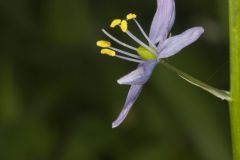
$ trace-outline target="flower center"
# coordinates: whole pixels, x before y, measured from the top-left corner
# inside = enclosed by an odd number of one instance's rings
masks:
[[[111,42],[103,40],[101,40],[97,42],[97,46],[103,48],[101,51],[101,54],[105,54],[111,56],[123,59],[129,61],[140,63],[143,63],[144,61],[153,60],[157,59],[157,54],[158,50],[156,46],[150,39],[144,31],[136,19],[138,15],[131,13],[127,15],[125,19],[114,19],[110,25],[110,28],[120,27],[121,31],[126,34],[140,46],[140,47],[137,48],[129,45],[119,40],[110,34],[105,30],[103,28],[103,33],[115,42],[127,48],[136,52],[138,54],[133,54],[111,46]],[[148,42],[148,44],[146,44],[142,41],[139,39],[128,30],[128,22],[130,21],[133,20],[141,32]]]
[[[138,49],[136,50],[138,54],[142,59],[147,60],[152,60],[157,59],[157,56],[153,53],[149,51],[149,50],[142,46],[138,47],[140,48],[136,48]]]

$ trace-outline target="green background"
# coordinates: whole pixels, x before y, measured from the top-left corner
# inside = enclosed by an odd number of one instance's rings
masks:
[[[116,83],[117,79],[134,69],[137,64],[98,54],[100,49],[95,44],[97,40],[107,38],[100,32],[103,27],[124,41],[136,45],[118,29],[114,30],[109,29],[109,24],[112,19],[125,17],[126,13],[133,12],[138,14],[138,20],[146,31],[148,31],[156,8],[156,0],[147,1],[81,0],[1,0],[0,5],[0,160],[7,160],[164,160],[231,160],[231,151],[228,110],[227,102],[220,100],[180,79],[177,75],[159,65],[155,70],[149,82],[145,85],[142,93],[132,109],[126,120],[119,128],[111,129],[111,123],[117,116],[122,108],[129,86],[121,86]],[[227,6],[227,1],[213,0],[176,0],[177,12],[176,21],[172,31],[173,36],[191,27],[202,25],[206,31],[199,41],[188,47],[175,56],[168,59],[170,63],[197,78],[218,88],[229,89],[228,15]],[[130,30],[139,36],[139,33],[134,25],[130,24]]]

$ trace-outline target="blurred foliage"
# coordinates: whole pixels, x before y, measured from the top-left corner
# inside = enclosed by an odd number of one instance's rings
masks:
[[[143,27],[148,30],[156,7],[155,0],[147,1],[115,1],[105,0],[101,1],[93,0],[9,0],[0,2],[0,40],[1,44],[0,53],[0,160],[128,160],[147,160],[151,159],[176,160],[231,160],[228,112],[228,104],[187,83],[163,67],[159,65],[137,101],[123,125],[116,129],[111,129],[111,123],[119,113],[124,103],[128,88],[117,84],[115,80],[135,68],[135,64],[104,56],[100,56],[99,50],[95,45],[95,41],[104,37],[100,30],[107,27],[113,18],[123,17],[130,12],[136,12]],[[183,50],[182,53],[168,60],[172,64],[192,75],[216,87],[224,89],[229,89],[228,64],[228,36],[227,1],[209,0],[196,1],[182,0],[177,2],[177,18],[173,30],[173,34],[179,33],[192,26],[203,25],[206,31],[204,35],[198,42]],[[117,31],[112,32],[123,39],[126,38]]]

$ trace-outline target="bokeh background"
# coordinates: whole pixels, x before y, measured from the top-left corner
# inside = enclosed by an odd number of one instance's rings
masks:
[[[227,103],[218,99],[180,79],[176,74],[159,65],[134,106],[125,122],[117,129],[111,129],[111,123],[117,116],[122,108],[129,86],[118,86],[116,80],[135,68],[135,64],[99,54],[99,49],[95,44],[97,40],[107,38],[100,32],[103,27],[121,39],[135,45],[135,44],[118,30],[111,30],[108,26],[113,18],[123,17],[130,12],[137,13],[139,21],[147,32],[157,5],[155,0],[135,1],[123,0],[119,1],[107,0],[0,0],[0,7],[0,160],[7,160],[164,160],[231,160],[231,149],[228,110]],[[221,89],[229,89],[228,30],[228,20],[227,1],[221,0],[176,0],[177,12],[176,21],[172,33],[177,34],[191,27],[201,25],[205,28],[205,33],[199,41],[185,49],[179,54],[168,59],[168,62],[197,78]],[[133,24],[129,27],[136,35],[140,35]]]

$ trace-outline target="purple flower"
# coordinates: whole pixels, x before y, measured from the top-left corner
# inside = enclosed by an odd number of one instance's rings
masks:
[[[205,30],[201,27],[193,27],[178,35],[170,37],[169,34],[175,20],[175,4],[174,0],[157,0],[157,10],[153,19],[148,37],[136,19],[137,15],[131,13],[127,15],[125,20],[117,19],[113,20],[110,26],[112,28],[119,26],[121,30],[125,33],[139,45],[138,48],[131,46],[117,39],[110,34],[106,31],[102,30],[107,36],[115,42],[131,50],[135,51],[138,55],[134,54],[112,47],[110,42],[102,40],[97,42],[97,46],[102,47],[101,53],[105,54],[129,61],[139,63],[138,67],[133,71],[121,78],[117,82],[121,85],[129,85],[131,86],[127,96],[127,98],[123,108],[117,119],[112,123],[112,128],[118,127],[122,123],[126,117],[131,108],[137,99],[142,89],[144,84],[148,81],[155,67],[161,59],[170,57],[176,54],[184,48],[189,45],[196,41],[201,35]],[[148,44],[146,44],[140,40],[135,36],[128,30],[128,21],[133,20],[141,32],[148,42]]]

